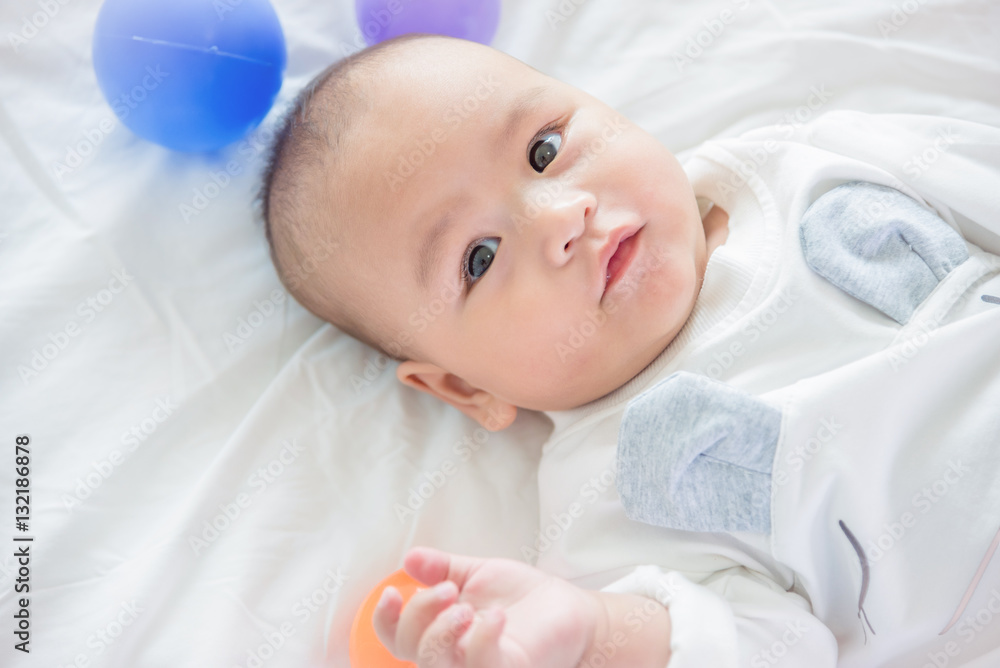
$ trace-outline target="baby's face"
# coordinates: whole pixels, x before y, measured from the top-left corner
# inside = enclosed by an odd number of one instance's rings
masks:
[[[561,410],[585,404],[621,386],[649,364],[679,332],[694,306],[706,264],[706,239],[691,186],[675,157],[655,139],[599,100],[485,46],[452,40],[420,41],[420,55],[388,65],[390,84],[376,91],[372,112],[351,134],[348,182],[351,247],[357,249],[350,271],[367,284],[379,311],[389,313],[396,343],[412,342],[425,358],[400,364],[399,379],[450,402],[491,429],[502,428],[513,417],[509,409]],[[606,291],[607,269],[616,238],[633,231],[629,264]]]

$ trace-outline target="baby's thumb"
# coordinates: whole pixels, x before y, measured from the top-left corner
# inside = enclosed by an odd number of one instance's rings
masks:
[[[505,614],[501,608],[490,608],[482,613],[479,623],[475,624],[470,633],[468,645],[466,650],[467,666],[478,668],[504,668],[508,663],[504,658],[500,648],[500,640],[506,621]]]

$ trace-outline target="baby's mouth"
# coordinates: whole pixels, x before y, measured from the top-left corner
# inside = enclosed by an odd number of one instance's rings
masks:
[[[614,286],[625,272],[630,264],[635,254],[637,243],[637,236],[642,227],[631,235],[621,240],[618,247],[610,259],[608,265],[606,273],[606,279],[605,294]]]

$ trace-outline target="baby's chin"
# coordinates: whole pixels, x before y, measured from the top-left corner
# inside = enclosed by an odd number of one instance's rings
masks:
[[[540,409],[547,412],[575,409],[603,398],[623,387],[635,378],[660,356],[681,331],[691,312],[678,324],[674,324],[665,335],[650,341],[644,345],[634,342],[622,350],[623,358],[616,362],[604,360],[594,365],[600,370],[593,372],[579,374],[579,382],[562,382],[560,390],[553,390],[553,397],[559,396],[549,401],[550,408]],[[573,387],[574,391],[566,392],[566,387]]]
[[[613,374],[606,374],[598,380],[594,378],[593,374],[581,378],[579,382],[566,382],[551,390],[544,399],[531,400],[531,405],[522,404],[523,408],[545,412],[555,412],[575,409],[601,399],[612,393],[625,385],[647,366],[649,362],[645,362],[618,368],[617,372]],[[567,392],[567,387],[573,388]]]
[[[550,397],[548,401],[541,403],[535,404],[536,407],[530,409],[548,413],[566,411],[576,409],[601,399],[621,387],[623,383],[609,385],[607,391],[600,390],[581,394],[566,395],[556,398]],[[529,408],[529,406],[521,406],[524,408]]]

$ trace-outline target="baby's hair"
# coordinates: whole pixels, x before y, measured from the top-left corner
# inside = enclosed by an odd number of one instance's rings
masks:
[[[398,361],[411,357],[397,345],[389,345],[386,318],[375,311],[371,299],[361,298],[347,286],[327,283],[330,272],[319,271],[339,247],[338,258],[356,258],[358,254],[338,245],[338,228],[344,221],[337,219],[334,201],[323,201],[329,194],[318,179],[329,179],[329,171],[342,161],[340,152],[353,121],[371,105],[365,87],[379,65],[403,44],[419,39],[439,37],[425,34],[406,34],[367,48],[343,58],[323,70],[301,90],[277,124],[278,129],[268,155],[257,198],[272,261],[280,279],[291,295],[310,312],[384,355]]]

